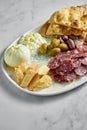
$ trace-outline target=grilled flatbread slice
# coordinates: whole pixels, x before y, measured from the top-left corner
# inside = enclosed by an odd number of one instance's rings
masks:
[[[46,37],[46,33],[48,28],[50,24],[50,23],[47,22],[41,27],[40,32],[41,35]]]
[[[60,25],[56,24],[50,24],[50,25],[47,30],[46,35],[49,36],[53,36],[66,35],[73,35],[81,37],[86,37],[87,32],[82,30],[72,28]]]
[[[58,25],[63,25],[69,27],[75,28],[81,30],[87,30],[87,6],[75,6],[77,7],[72,7],[61,9],[61,10],[54,13],[54,16],[53,14],[49,21],[50,25],[52,23],[60,24]]]

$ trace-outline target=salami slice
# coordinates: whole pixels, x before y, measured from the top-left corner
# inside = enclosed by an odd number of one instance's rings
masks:
[[[59,61],[55,59],[51,59],[49,63],[48,64],[48,65],[50,69],[54,69],[58,67],[60,65],[60,61]]]
[[[49,73],[52,75],[56,75],[56,69],[50,69]]]
[[[76,75],[80,76],[84,76],[87,72],[87,68],[86,67],[81,65],[82,66],[80,66],[73,71],[77,74]]]
[[[76,80],[76,74],[73,72],[71,72],[71,73],[63,75],[56,75],[54,76],[54,80],[57,82],[72,82],[75,78]]]
[[[55,82],[62,82],[63,80],[63,76],[57,75],[55,75],[54,78]]]
[[[63,76],[63,80],[66,82],[72,82],[75,78],[76,80],[76,74],[73,72],[72,72],[68,74]]]
[[[80,53],[73,55],[73,58],[82,58],[87,57],[87,53],[80,52]]]
[[[74,68],[78,68],[81,64],[81,61],[78,59],[73,59],[72,62],[73,60]]]
[[[87,56],[86,58],[80,59],[80,60],[83,65],[87,65]]]
[[[59,54],[56,55],[56,58],[57,60],[63,58],[63,59],[67,58],[71,58],[72,57],[71,52],[72,51],[66,51],[68,52],[63,52]]]
[[[87,52],[87,46],[81,44],[77,44],[76,48],[77,46],[77,49],[81,52],[85,52],[83,53]]]
[[[75,49],[71,51],[72,58],[78,58],[83,57],[87,57],[87,52],[85,52],[81,51],[83,52],[79,51],[81,50]],[[80,47],[80,49],[81,49],[81,48]]]
[[[56,73],[59,74],[62,72],[64,73],[68,73],[72,71],[74,69],[74,65],[72,61],[73,60],[67,59],[66,59],[62,61],[61,65],[57,68],[56,69]]]

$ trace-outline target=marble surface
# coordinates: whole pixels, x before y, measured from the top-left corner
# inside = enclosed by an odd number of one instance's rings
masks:
[[[83,130],[81,129],[86,130],[87,128],[87,83],[86,83],[78,88],[70,92],[56,96],[47,97],[43,97],[33,96],[25,93],[14,87],[7,79],[4,75],[2,71],[0,65],[0,130]],[[49,18],[52,13],[61,8],[66,7],[72,5],[77,5],[86,4],[87,0],[0,0],[0,59],[2,54],[2,53],[7,46],[19,36],[33,27],[37,26],[43,23]]]

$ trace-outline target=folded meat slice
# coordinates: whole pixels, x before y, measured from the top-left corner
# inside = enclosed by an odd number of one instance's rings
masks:
[[[87,65],[87,57],[80,59],[80,61],[83,65]]]
[[[82,65],[80,66],[73,71],[77,74],[76,75],[80,76],[84,76],[87,72],[87,66],[84,66]]]
[[[76,74],[73,72],[63,75],[55,75],[54,77],[54,81],[59,82],[72,82],[75,78],[76,80]]]

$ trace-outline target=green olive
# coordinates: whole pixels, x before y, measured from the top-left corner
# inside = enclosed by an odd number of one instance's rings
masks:
[[[60,42],[60,40],[56,38],[53,38],[50,44],[50,48],[54,48],[59,46]]]
[[[48,44],[44,43],[38,48],[38,52],[42,54],[45,54],[47,51],[47,45]]]
[[[50,56],[54,56],[61,52],[61,49],[59,48],[54,48],[50,50],[49,49],[48,54]]]
[[[65,43],[61,43],[59,46],[59,48],[63,51],[67,51],[69,48],[67,44]]]

